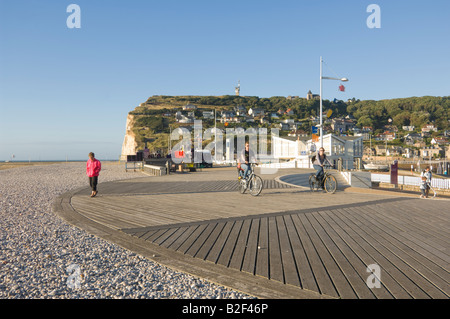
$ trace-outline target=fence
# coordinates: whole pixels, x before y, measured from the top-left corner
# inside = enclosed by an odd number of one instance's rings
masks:
[[[153,165],[144,164],[143,169],[145,172],[151,175],[156,176],[166,175],[166,167],[157,166]]]
[[[419,186],[422,178],[415,176],[404,176],[398,175],[398,184],[402,185]],[[436,189],[450,189],[450,179],[446,179],[436,178],[432,177],[431,186]],[[377,174],[371,173],[371,181],[374,182],[390,183],[391,182],[389,174]]]

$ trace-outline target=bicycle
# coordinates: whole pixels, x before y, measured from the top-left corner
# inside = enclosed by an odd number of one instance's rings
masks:
[[[253,196],[259,196],[263,188],[263,183],[262,178],[255,174],[254,172],[254,168],[256,164],[252,163],[250,164],[251,169],[248,171],[247,177],[239,179],[239,193],[244,194],[248,188],[250,194]]]
[[[316,173],[311,173],[311,174],[309,178],[309,184],[311,192],[318,191],[322,184],[324,189],[327,193],[335,193],[335,192],[337,188],[338,184],[336,179],[332,174],[325,170],[325,165],[324,167],[324,172],[323,176],[322,181],[317,180],[316,175]]]

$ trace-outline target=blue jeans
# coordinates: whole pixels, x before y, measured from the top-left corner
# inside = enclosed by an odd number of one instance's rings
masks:
[[[324,175],[324,171],[322,166],[318,165],[313,165],[314,169],[316,169],[316,178],[319,182],[320,180],[321,186],[322,184],[322,180]]]
[[[244,178],[246,178],[249,172],[250,171],[251,171],[250,165],[243,163],[245,164],[241,164],[241,167],[244,171]]]

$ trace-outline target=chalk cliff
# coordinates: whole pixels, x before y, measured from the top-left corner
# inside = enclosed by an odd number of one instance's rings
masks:
[[[128,114],[126,124],[126,131],[122,147],[121,158],[121,160],[126,160],[128,154],[129,155],[136,155],[136,151],[137,146],[136,137],[132,129],[134,121],[134,116],[130,114]]]

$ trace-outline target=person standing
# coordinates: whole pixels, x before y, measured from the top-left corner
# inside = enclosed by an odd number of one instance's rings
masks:
[[[101,162],[95,158],[95,154],[93,152],[89,152],[89,160],[87,161],[86,168],[86,174],[88,175],[89,179],[90,186],[92,190],[91,195],[91,197],[95,197],[97,195],[97,191],[98,177],[101,170]]]
[[[421,177],[420,189],[421,193],[420,198],[426,198],[427,181],[427,178],[424,176]]]
[[[426,167],[425,171],[422,172],[421,177],[425,177],[426,179],[427,187],[426,185],[425,196],[427,199],[429,195],[429,192],[431,184],[432,177],[432,173],[430,169],[430,167]]]

